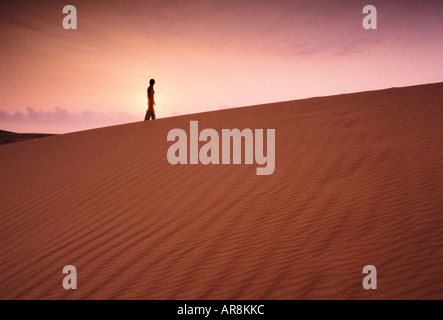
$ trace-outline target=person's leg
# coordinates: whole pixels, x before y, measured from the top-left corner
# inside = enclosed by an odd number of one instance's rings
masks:
[[[152,119],[155,119],[155,116],[152,111],[148,110],[146,113],[145,117],[145,121],[147,121],[151,119],[152,116]]]
[[[155,114],[155,112],[152,112],[152,120],[155,120],[156,119]]]

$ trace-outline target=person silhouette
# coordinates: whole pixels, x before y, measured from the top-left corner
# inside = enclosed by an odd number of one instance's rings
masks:
[[[155,119],[155,115],[154,106],[155,105],[154,94],[155,93],[154,88],[155,80],[153,79],[152,78],[149,82],[150,85],[147,90],[147,97],[148,103],[147,101],[148,107],[145,117],[145,121],[152,119],[153,120]]]

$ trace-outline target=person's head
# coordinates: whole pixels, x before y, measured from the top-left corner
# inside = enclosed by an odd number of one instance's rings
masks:
[[[149,82],[150,86],[153,86],[155,84],[155,80],[153,79],[152,78]]]

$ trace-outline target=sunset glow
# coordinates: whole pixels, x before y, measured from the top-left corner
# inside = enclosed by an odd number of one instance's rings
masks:
[[[156,78],[156,113],[159,118],[226,108],[319,96],[443,81],[442,55],[443,1],[371,1],[378,13],[378,30],[364,30],[362,25],[364,1],[337,0],[331,1],[157,1],[70,1],[77,8],[78,30],[65,30],[62,25],[64,1],[44,1],[0,2],[1,70],[0,129],[21,132],[66,132],[141,120],[146,109],[146,89],[150,78]]]

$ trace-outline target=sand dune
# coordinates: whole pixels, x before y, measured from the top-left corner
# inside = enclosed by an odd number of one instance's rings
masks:
[[[443,298],[443,83],[310,99],[218,111],[78,132],[0,146],[0,299],[390,299]],[[276,128],[276,167],[273,176],[256,176],[255,165],[170,165],[165,157],[171,142],[166,141],[167,132],[174,128],[188,129],[190,120],[198,120],[200,128],[213,128],[219,131],[224,128]],[[67,291],[62,288],[62,267],[69,264],[77,266],[79,289]],[[369,264],[376,266],[378,273],[378,290],[367,291],[362,289],[363,267]]]
[[[45,137],[52,135],[50,134],[39,134],[17,133],[6,131],[0,130],[0,145],[2,144],[6,144],[18,142],[33,139]]]

